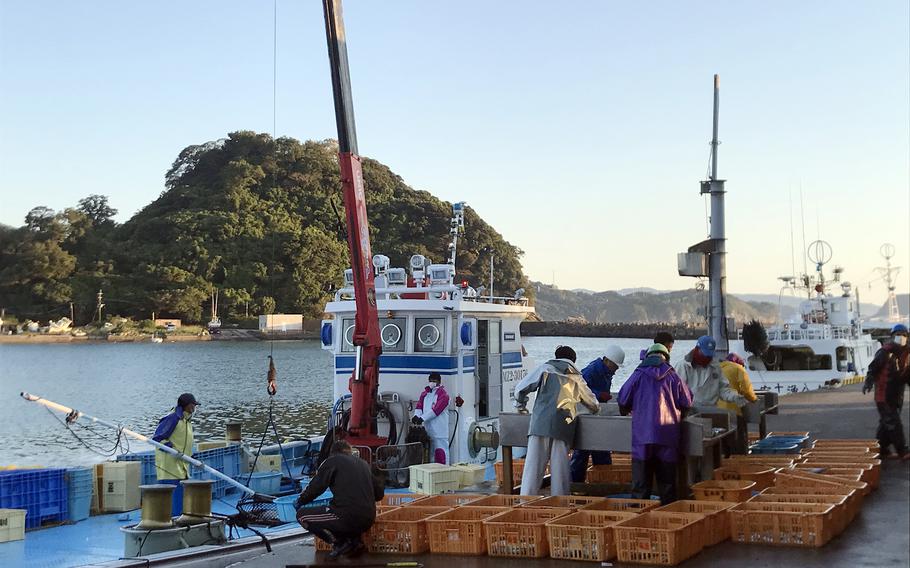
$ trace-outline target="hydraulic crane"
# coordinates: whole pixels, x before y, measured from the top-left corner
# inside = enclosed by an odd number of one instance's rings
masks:
[[[339,149],[339,157],[348,244],[353,275],[356,312],[352,342],[355,347],[355,367],[349,384],[352,396],[350,417],[347,432],[336,432],[335,435],[343,435],[352,445],[369,447],[373,449],[388,443],[387,439],[378,436],[376,431],[377,401],[379,382],[379,358],[382,352],[376,298],[370,239],[360,158],[358,152],[341,0],[323,0],[323,5],[332,80]]]

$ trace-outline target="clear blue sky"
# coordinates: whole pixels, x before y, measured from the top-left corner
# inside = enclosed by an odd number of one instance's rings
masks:
[[[847,267],[847,280],[870,281],[883,241],[897,245],[901,293],[910,290],[910,14],[907,1],[843,2],[439,2],[347,0],[345,10],[360,152],[390,165],[408,184],[450,201],[465,200],[525,253],[524,264],[528,276],[567,288],[612,289],[635,286],[677,289],[695,284],[676,275],[676,253],[705,237],[705,208],[696,183],[705,176],[711,125],[712,74],[721,74],[720,175],[728,180],[729,289],[734,292],[777,292],[776,276],[791,273],[788,191],[793,189],[799,248],[799,187],[803,187],[807,241],[820,235],[834,246],[834,262]],[[122,222],[161,193],[166,170],[183,147],[220,138],[237,129],[272,132],[273,1],[54,2],[0,0],[0,222],[20,226],[27,211],[38,204],[62,210],[92,192],[108,195]],[[320,2],[279,0],[277,133],[303,140],[336,137]],[[863,301],[883,301],[884,287],[862,287]]]

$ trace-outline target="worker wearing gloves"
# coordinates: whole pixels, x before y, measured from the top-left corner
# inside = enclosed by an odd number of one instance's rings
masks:
[[[192,456],[193,452],[194,440],[191,418],[198,404],[193,394],[189,393],[183,393],[178,397],[176,406],[172,412],[161,419],[152,438],[155,441],[172,448],[188,456]],[[172,515],[178,515],[182,514],[183,489],[179,481],[189,479],[189,464],[176,456],[165,452],[159,449],[155,451],[156,476],[159,483],[172,485],[176,486],[172,499]]]
[[[449,421],[448,412],[449,396],[441,383],[442,379],[438,372],[431,372],[428,377],[428,384],[420,396],[415,409],[415,414],[412,420],[413,424],[422,424],[426,430],[427,434],[431,441],[430,454],[431,460],[436,463],[446,465],[448,460]]]
[[[625,360],[625,353],[621,348],[615,345],[608,345],[603,356],[590,362],[581,372],[586,383],[600,403],[605,403],[612,399],[611,390],[613,376]],[[576,449],[573,453],[570,462],[570,469],[571,481],[575,483],[584,483],[590,455],[594,465],[608,465],[612,463],[611,451],[592,451]]]
[[[896,324],[891,331],[891,341],[879,349],[869,367],[866,379],[862,390],[864,394],[874,389],[875,402],[880,415],[880,420],[877,432],[881,456],[888,458],[900,458],[908,461],[910,457],[901,418],[905,386],[910,385],[910,347],[907,342],[910,331],[905,324]],[[896,454],[891,455],[889,448],[893,445]]]
[[[556,349],[554,358],[536,368],[515,386],[515,406],[521,413],[527,413],[526,405],[532,392],[537,392],[528,433],[528,447],[521,485],[521,495],[539,495],[546,467],[549,460],[551,479],[551,495],[565,495],[569,493],[570,476],[568,460],[568,448],[574,438],[578,403],[582,404],[595,414],[599,411],[597,399],[575,366],[576,354],[570,347],[562,346]]]
[[[699,338],[696,347],[691,351],[677,364],[675,369],[680,378],[686,383],[691,392],[695,406],[717,406],[719,401],[731,402],[738,408],[746,405],[746,398],[733,389],[724,374],[719,363],[715,358],[716,341],[708,335]]]
[[[621,388],[617,399],[622,415],[632,414],[632,468],[633,480],[632,497],[638,499],[650,499],[653,480],[656,476],[658,493],[663,506],[677,499],[676,476],[676,465],[679,459],[683,413],[692,406],[691,393],[669,363],[669,350],[662,344],[656,343],[647,350],[646,357]]]

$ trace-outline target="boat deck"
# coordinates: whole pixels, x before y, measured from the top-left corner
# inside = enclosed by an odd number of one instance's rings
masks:
[[[102,566],[106,568],[136,566],[154,566],[263,568],[296,564],[324,564],[329,561],[322,552],[316,553],[310,536],[297,527],[287,525],[263,530],[272,543],[272,552],[267,554],[260,539],[247,531],[245,537],[234,541],[231,552],[221,547],[199,547],[191,557],[184,554],[158,555],[151,559],[120,559],[124,540],[119,528],[139,521],[139,510],[127,514],[96,516],[76,524],[28,532],[25,540],[0,544],[0,566],[31,566],[53,568],[65,566]],[[861,513],[842,534],[820,549],[733,544],[729,541],[708,549],[682,565],[688,567],[712,566],[721,561],[751,567],[817,565],[832,567],[886,566],[903,567],[910,565],[910,463],[883,459],[880,488],[867,497]],[[819,391],[782,397],[780,415],[768,416],[770,430],[808,430],[817,438],[873,438],[878,418],[870,396],[862,396],[857,385],[830,391]],[[352,566],[410,560],[432,567],[452,562],[452,557],[432,556],[365,555],[355,560],[342,559],[335,565]],[[538,568],[556,566],[558,561],[475,557],[457,557],[458,564],[467,568],[495,566]],[[239,496],[235,494],[213,504],[213,512],[228,514]],[[910,409],[904,408],[904,424],[910,423]],[[624,565],[614,561],[613,566]]]

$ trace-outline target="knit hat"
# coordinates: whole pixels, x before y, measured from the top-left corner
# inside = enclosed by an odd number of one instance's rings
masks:
[[[648,356],[655,354],[660,354],[669,359],[670,354],[668,349],[664,345],[659,343],[655,343],[648,348],[647,353]]]

